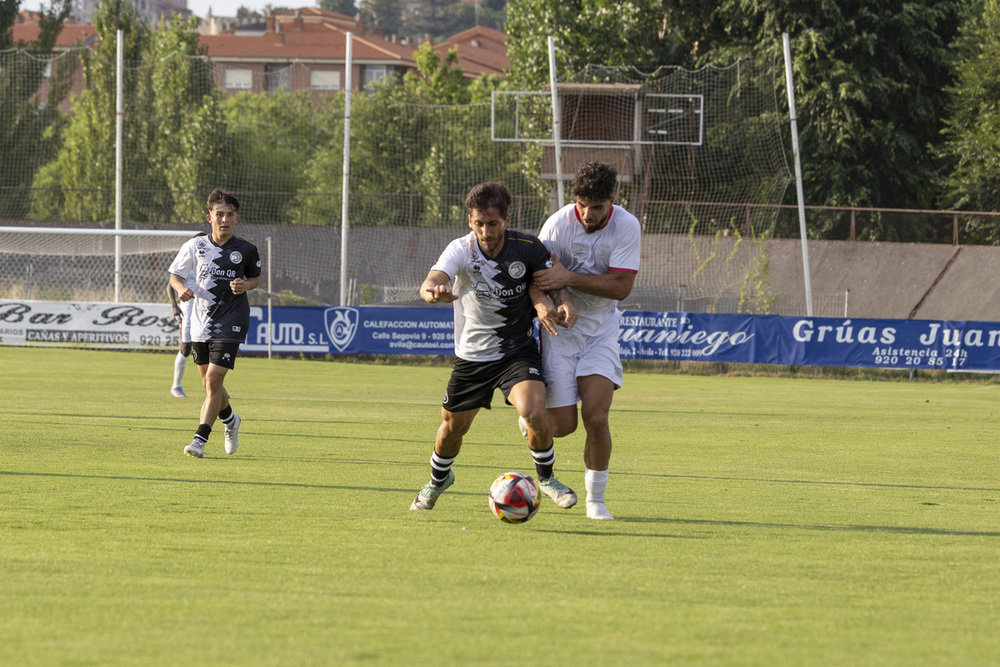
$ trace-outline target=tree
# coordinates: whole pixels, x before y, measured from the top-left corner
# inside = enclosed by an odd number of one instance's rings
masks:
[[[58,0],[41,12],[39,40],[32,44],[14,44],[12,30],[19,3],[14,0],[3,0],[0,4],[0,154],[5,164],[18,167],[0,169],[0,211],[6,218],[26,218],[29,209],[30,187],[35,173],[40,166],[52,159],[58,144],[59,128],[62,118],[58,107],[68,94],[73,58],[69,57],[58,60],[52,58],[53,48],[72,7],[71,0]],[[40,96],[47,65],[51,74],[44,105]]]
[[[1000,211],[1000,109],[996,103],[1000,98],[1000,0],[987,0],[974,4],[965,24],[957,48],[959,59],[956,83],[950,90],[952,94],[952,106],[946,121],[945,136],[947,140],[939,152],[955,166],[946,176],[947,202],[952,207],[978,211]],[[1000,242],[1000,224],[981,222],[985,239],[995,243]]]
[[[402,33],[403,19],[403,10],[400,0],[362,0],[360,5],[359,12],[369,31],[374,31],[375,27],[380,27],[385,35],[398,35]]]
[[[86,88],[76,102],[59,151],[54,160],[39,170],[35,182],[36,192],[32,198],[32,218],[45,219],[106,220],[114,218],[114,202],[116,91],[116,30],[122,29],[124,37],[123,49],[125,62],[139,62],[149,43],[149,27],[141,18],[129,0],[104,0],[93,19],[99,39],[95,51],[85,55],[83,69]],[[123,153],[130,168],[134,162],[139,174],[144,174],[144,153],[146,146],[140,141],[142,112],[126,115],[125,142]],[[127,70],[124,85],[126,89],[135,88],[136,71]]]
[[[406,18],[404,30],[407,34],[421,38],[426,35],[434,37],[439,37],[445,34],[446,14],[448,8],[458,3],[460,0],[419,0],[415,11]]]
[[[654,69],[663,62],[664,44],[661,37],[664,15],[661,3],[653,0],[634,0],[625,7],[615,0],[512,0],[506,4],[507,55],[511,63],[509,79],[515,86],[537,90],[549,83],[547,38],[553,35],[556,46],[556,58],[560,81],[574,80],[590,62],[606,65],[627,65],[642,69]]]
[[[939,142],[952,74],[949,47],[957,35],[960,17],[958,4],[948,0],[823,0],[809,4],[789,3],[782,0],[728,0],[713,14],[713,21],[729,27],[729,44],[715,44],[708,58],[732,62],[733,56],[775,49],[784,31],[791,35],[806,201],[810,204],[927,209],[941,203],[937,174],[942,165],[929,147]],[[895,226],[880,217],[865,234],[882,240],[927,239],[931,229]],[[826,220],[817,233],[844,238],[849,221],[843,218]]]
[[[358,11],[354,0],[319,0],[318,6],[321,9],[340,13],[353,18]]]

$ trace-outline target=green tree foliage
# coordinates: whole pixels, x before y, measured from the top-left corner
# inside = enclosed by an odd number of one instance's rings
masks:
[[[163,216],[176,221],[189,221],[197,218],[204,204],[203,193],[214,188],[214,179],[225,173],[226,164],[218,148],[224,146],[225,126],[219,107],[221,96],[212,79],[211,66],[199,44],[196,17],[185,20],[175,16],[169,25],[153,33],[146,60],[150,65],[148,76],[140,80],[140,87],[146,91],[138,97],[148,97],[152,114],[144,127],[149,155],[150,186],[164,193],[143,201],[151,208],[148,218],[156,219]]]
[[[29,213],[30,187],[36,171],[55,154],[60,125],[63,120],[58,107],[68,94],[74,58],[52,59],[53,48],[72,7],[71,0],[58,0],[41,12],[39,40],[32,44],[14,44],[12,30],[19,4],[16,0],[3,0],[0,4],[0,51],[8,50],[0,55],[0,154],[5,164],[15,168],[0,168],[0,209],[13,218],[25,218]],[[40,95],[47,65],[50,71],[48,91],[43,105]]]
[[[241,203],[241,217],[256,223],[295,223],[302,220],[300,193],[306,189],[307,167],[318,146],[330,145],[327,123],[319,122],[326,115],[317,115],[308,90],[290,94],[282,91],[264,94],[242,93],[226,99],[221,105],[228,131],[227,143],[233,183],[220,179],[219,186],[250,193]],[[329,184],[323,183],[323,191],[328,191]]]
[[[511,0],[506,6],[507,55],[511,63],[509,78],[511,83],[524,89],[538,90],[549,83],[548,37],[553,36],[556,48],[557,67],[561,80],[571,80],[590,63],[615,66],[625,65],[644,70],[651,70],[664,63],[664,56],[676,55],[676,49],[668,48],[661,37],[664,15],[661,3],[651,0],[521,0]]]
[[[381,27],[385,36],[402,34],[403,20],[403,12],[401,0],[361,0],[359,12],[369,31],[374,31],[376,27]]]
[[[953,103],[946,125],[946,142],[940,152],[954,163],[954,168],[947,177],[948,203],[957,208],[978,211],[1000,211],[1000,102],[1000,0],[985,0],[974,4],[958,44],[959,60],[956,85],[951,90]],[[976,223],[988,241],[1000,243],[1000,227],[995,221]]]
[[[940,164],[929,147],[939,141],[952,73],[949,47],[956,36],[960,20],[958,4],[950,0],[924,0],[920,3],[901,0],[825,0],[806,4],[783,1],[728,0],[714,13],[714,21],[728,26],[729,44],[716,42],[709,58],[729,60],[750,50],[759,53],[773,49],[784,31],[791,35],[806,201],[811,204],[897,208],[931,208],[941,201],[935,185]],[[931,229],[899,228],[880,218],[866,231],[869,236],[886,240],[927,238]],[[844,238],[846,219],[828,219],[817,232]]]
[[[418,73],[381,79],[369,94],[352,96],[351,157],[351,225],[385,225],[460,226],[465,219],[464,197],[474,184],[489,178],[502,180],[515,191],[524,192],[539,187],[524,168],[526,151],[522,145],[493,142],[490,136],[490,92],[500,85],[499,77],[483,77],[473,82],[465,78],[455,65],[457,57],[453,51],[443,58],[426,43],[417,52]],[[339,224],[341,200],[321,193],[339,191],[342,175],[343,127],[335,127],[326,146],[316,152],[307,170],[307,196],[305,219]],[[534,201],[526,207],[519,204],[518,213],[534,225],[544,216]]]
[[[547,36],[555,36],[560,81],[572,80],[585,64],[631,65],[648,72],[660,65],[733,64],[738,58],[770,58],[785,31],[791,35],[806,202],[817,205],[911,208],[931,208],[941,204],[940,177],[943,162],[935,155],[953,74],[950,48],[960,24],[959,4],[949,0],[820,0],[808,4],[781,0],[631,0],[623,4],[596,0],[511,0],[507,10],[508,56],[511,61],[511,83],[523,88],[539,89],[548,84]],[[930,228],[897,227],[880,217],[866,232],[875,239],[930,238]],[[816,233],[844,238],[849,221],[842,217],[821,221]]]
[[[319,0],[318,7],[324,10],[337,12],[353,18],[357,12],[357,8],[354,0]]]
[[[77,99],[59,151],[54,160],[40,169],[35,179],[36,194],[32,197],[32,217],[39,219],[105,220],[114,218],[114,191],[116,100],[116,30],[123,30],[123,48],[125,62],[132,63],[140,60],[148,47],[150,31],[129,0],[105,0],[94,17],[99,40],[94,52],[86,52],[83,69],[86,89]],[[126,114],[124,151],[126,170],[136,165],[139,181],[144,180],[146,175],[142,125],[145,119],[140,112]],[[128,67],[123,78],[125,89],[136,89],[136,71]]]

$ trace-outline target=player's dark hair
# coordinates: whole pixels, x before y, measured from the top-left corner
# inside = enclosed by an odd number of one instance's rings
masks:
[[[219,203],[224,203],[230,206],[234,212],[238,212],[240,207],[240,203],[236,196],[219,188],[217,188],[210,193],[207,202],[207,206],[210,211]]]
[[[465,203],[470,212],[474,210],[485,211],[492,207],[498,209],[501,217],[506,217],[512,202],[512,198],[508,190],[502,183],[495,181],[489,181],[477,185],[468,193]]]
[[[614,196],[617,183],[617,172],[615,166],[602,162],[588,162],[580,165],[572,182],[571,196],[595,202],[609,200]]]

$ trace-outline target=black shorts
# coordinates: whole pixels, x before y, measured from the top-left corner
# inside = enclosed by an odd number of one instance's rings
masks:
[[[211,363],[232,370],[234,366],[240,343],[228,341],[198,341],[190,343],[194,363],[199,366]]]
[[[512,388],[522,381],[533,380],[544,382],[541,359],[537,349],[532,346],[520,352],[498,361],[486,362],[473,362],[456,358],[443,402],[442,407],[450,412],[457,412],[480,408],[490,409],[494,390],[498,388],[503,392],[505,402],[509,405],[508,395]]]

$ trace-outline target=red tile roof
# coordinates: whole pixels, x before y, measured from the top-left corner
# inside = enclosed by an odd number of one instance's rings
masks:
[[[475,26],[451,37],[446,41],[434,47],[443,56],[457,46],[459,59],[457,66],[464,71],[467,77],[477,77],[483,74],[493,74],[502,76],[510,64],[506,55],[505,34],[493,29],[480,26]]]
[[[64,48],[74,46],[81,38],[85,45],[92,45],[96,40],[97,33],[95,26],[87,24],[64,23],[63,28],[56,40],[56,47]],[[25,11],[19,14],[19,21],[15,23],[12,29],[12,36],[15,44],[20,42],[29,43],[37,42],[40,32],[40,27],[38,23],[38,13]],[[23,14],[24,22],[19,22]]]
[[[316,60],[344,60],[346,53],[346,36],[351,28],[360,28],[362,32],[353,34],[353,59],[360,61],[376,61],[382,63],[412,64],[414,47],[391,42],[378,36],[363,33],[363,25],[343,15],[314,8],[274,12],[273,21],[268,20],[268,31],[262,35],[245,35],[229,34],[200,36],[200,42],[207,47],[209,57],[293,60],[297,59]],[[297,24],[296,15],[300,11],[302,15],[301,22]]]

